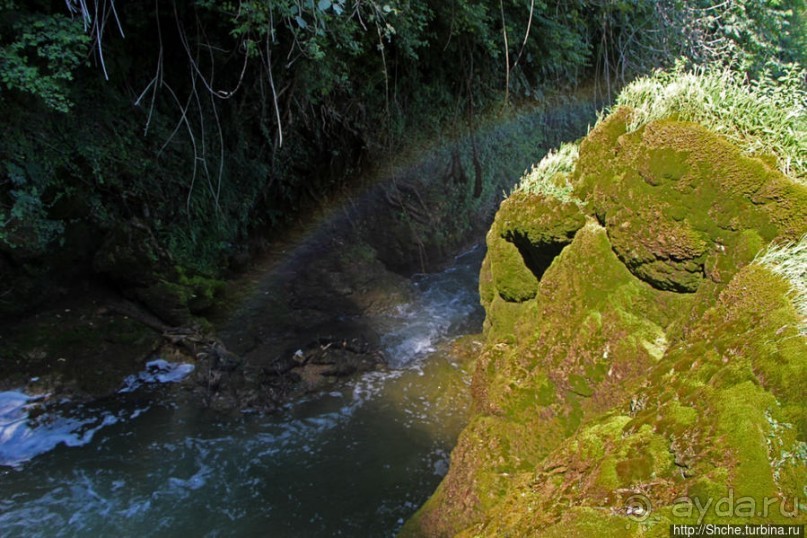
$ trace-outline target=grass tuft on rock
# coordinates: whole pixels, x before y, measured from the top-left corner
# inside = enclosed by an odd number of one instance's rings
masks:
[[[573,188],[568,178],[573,171],[579,155],[579,145],[575,143],[565,143],[560,146],[558,150],[550,150],[541,161],[524,174],[516,188],[515,192],[525,192],[531,194],[541,195],[559,200],[564,203],[579,202],[577,198],[572,195]]]
[[[616,106],[626,106],[634,109],[628,127],[629,131],[635,131],[653,121],[672,117],[679,120],[696,122],[736,143],[745,153],[757,155],[771,154],[775,156],[778,167],[784,174],[801,183],[807,183],[807,139],[804,135],[807,130],[807,94],[804,83],[806,74],[804,68],[793,66],[777,79],[763,75],[758,80],[746,81],[741,74],[725,69],[695,68],[689,72],[681,65],[670,71],[657,71],[652,75],[638,79],[624,88],[617,99]]]
[[[781,244],[773,244],[759,254],[755,261],[769,269],[776,274],[786,279],[791,287],[791,299],[800,315],[799,332],[807,337],[807,235],[805,235],[797,242],[789,242]]]

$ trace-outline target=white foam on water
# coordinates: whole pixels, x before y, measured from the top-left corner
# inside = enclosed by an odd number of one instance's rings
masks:
[[[418,367],[421,360],[436,351],[437,343],[474,326],[475,320],[481,321],[481,309],[475,283],[479,265],[475,261],[478,251],[474,249],[468,253],[457,257],[458,265],[439,273],[415,275],[414,279],[415,297],[412,302],[397,306],[382,314],[375,320],[379,333],[383,335],[382,344],[389,365],[394,368]]]
[[[95,434],[101,429],[124,420],[134,420],[149,408],[138,407],[126,416],[117,416],[108,411],[93,414],[80,406],[69,408],[50,401],[47,395],[30,395],[20,391],[0,392],[0,466],[18,467],[24,463],[61,445],[76,447],[91,443]],[[130,393],[146,384],[179,382],[194,370],[193,364],[171,363],[162,359],[156,359],[146,363],[146,371],[126,378],[119,393]]]
[[[204,465],[193,475],[186,479],[175,477],[169,477],[169,483],[172,489],[176,488],[194,491],[203,487],[212,471],[208,466]]]
[[[444,449],[435,449],[432,453],[432,468],[435,475],[442,477],[446,475],[448,471],[450,462],[450,456]]]
[[[194,365],[187,363],[172,363],[162,359],[156,359],[146,363],[146,369],[136,375],[127,376],[124,381],[123,386],[118,392],[123,393],[133,392],[140,387],[147,384],[164,383],[175,383],[183,380],[195,370]]]
[[[120,419],[108,412],[95,416],[86,417],[64,416],[57,411],[53,412],[49,410],[42,412],[47,396],[32,396],[19,391],[0,392],[0,466],[17,467],[37,456],[53,449],[61,444],[72,447],[85,445],[91,442],[96,432],[107,426],[117,423]]]

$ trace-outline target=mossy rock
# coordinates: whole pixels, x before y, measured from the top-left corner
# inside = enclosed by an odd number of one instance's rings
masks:
[[[792,182],[764,160],[747,156],[720,136],[696,124],[669,120],[653,122],[633,133],[627,133],[625,124],[630,114],[629,109],[622,109],[597,127],[581,145],[579,162],[574,177],[577,194],[589,202],[593,212],[605,224],[617,255],[637,277],[660,289],[694,293],[705,278],[726,282],[738,268],[748,263],[754,254],[740,247],[741,235],[753,229],[766,243],[775,239],[797,239],[807,231],[807,191]]]
[[[528,267],[520,251],[514,244],[499,237],[489,235],[488,242],[488,258],[494,287],[499,296],[506,301],[513,302],[522,302],[534,298],[538,289],[538,278]]]
[[[527,268],[540,280],[545,272],[563,248],[571,242],[575,234],[586,222],[585,215],[575,203],[561,201],[551,197],[520,192],[516,192],[502,204],[494,225],[500,237],[516,246]]]
[[[175,272],[179,275],[178,282],[162,279],[153,285],[129,289],[129,293],[145,305],[162,320],[169,324],[177,326],[185,326],[200,323],[204,325],[204,321],[195,316],[206,312],[215,306],[221,299],[224,293],[224,282],[197,275],[188,277],[182,268],[177,268]]]
[[[479,282],[479,288],[480,298],[482,305],[487,307],[493,300],[496,294],[491,265],[491,260],[490,256],[486,256],[483,261],[480,271]]]
[[[188,276],[183,268],[176,268],[180,275],[179,284],[186,289],[184,296],[189,311],[193,314],[203,314],[216,306],[223,299],[225,292],[225,283],[221,280],[210,278],[200,275]]]
[[[503,238],[513,241],[515,237],[521,237],[535,247],[546,245],[570,243],[576,233],[586,222],[584,212],[574,203],[561,201],[552,197],[517,191],[503,202],[497,215],[494,227]]]
[[[478,360],[472,386],[475,416],[459,442],[443,485],[405,528],[407,536],[667,536],[673,523],[806,523],[805,511],[784,509],[803,496],[807,471],[807,361],[807,340],[798,328],[804,323],[790,298],[790,284],[752,260],[770,242],[799,239],[807,230],[807,190],[773,169],[769,160],[747,156],[721,137],[691,123],[663,119],[628,134],[629,109],[620,109],[594,129],[581,145],[579,161],[571,179],[581,206],[539,201],[539,197],[519,194],[504,203],[488,236],[489,249],[479,286],[486,313],[486,347]],[[538,275],[529,258],[529,249],[552,244],[562,246]],[[726,513],[727,499],[740,499],[763,510]],[[636,498],[649,505],[651,512],[634,512]],[[687,503],[711,503],[707,509],[686,511]],[[578,227],[580,211],[588,213],[589,221]]]
[[[185,326],[190,325],[192,318],[187,305],[191,295],[189,288],[168,281],[162,280],[150,286],[134,289],[131,293],[137,300],[146,306],[158,317],[169,325],[178,326]]]
[[[93,264],[94,270],[110,279],[127,295],[139,301],[166,323],[178,326],[201,322],[194,315],[205,313],[216,305],[223,295],[225,287],[222,281],[197,274],[174,263],[169,253],[163,248],[149,228],[140,221],[135,220],[117,226],[110,231],[95,256]]]
[[[804,514],[797,515],[785,500],[798,499],[807,475],[807,454],[803,422],[807,409],[798,388],[807,383],[807,343],[794,326],[799,317],[787,297],[787,285],[760,265],[751,265],[740,271],[715,302],[689,330],[695,346],[683,342],[669,349],[663,358],[645,375],[645,385],[617,406],[624,414],[605,413],[601,418],[582,423],[579,429],[537,460],[535,477],[497,492],[498,500],[475,524],[472,519],[461,535],[555,536],[564,527],[573,535],[585,536],[592,525],[600,525],[599,536],[663,535],[673,523],[743,523],[767,522],[804,523]],[[496,453],[502,457],[486,469],[513,465],[513,448],[521,442],[516,436],[508,438],[509,451]],[[639,519],[627,510],[637,498],[652,508],[651,516]],[[570,503],[578,507],[587,524],[568,520]],[[523,430],[528,435],[541,437],[541,430],[532,426]],[[751,506],[766,510],[765,518],[747,509]],[[700,512],[681,500],[706,507]],[[485,467],[476,466],[476,476],[484,476]],[[517,432],[501,423],[499,431]],[[481,498],[492,491],[478,490],[475,494]],[[485,447],[485,437],[474,441]]]
[[[550,197],[522,192],[516,192],[502,204],[487,239],[488,251],[480,281],[480,290],[484,304],[491,303],[494,294],[509,302],[525,302],[535,297],[540,279],[563,248],[571,242],[577,232],[586,222],[586,217],[576,204],[563,202]]]
[[[571,243],[557,256],[540,281],[534,298],[518,303],[508,301],[497,295],[486,306],[488,317],[486,328],[490,349],[479,358],[472,386],[475,410],[489,416],[486,429],[476,429],[473,447],[469,438],[461,438],[457,451],[476,451],[475,446],[488,446],[492,437],[506,440],[506,449],[495,453],[495,471],[484,462],[493,461],[480,454],[471,460],[481,462],[473,471],[459,463],[466,478],[470,472],[477,488],[473,497],[480,503],[472,510],[456,506],[447,491],[436,494],[435,500],[421,512],[433,531],[438,520],[454,526],[457,520],[476,517],[511,494],[511,489],[492,479],[498,473],[530,472],[554,449],[600,413],[628,397],[641,384],[641,376],[658,360],[659,350],[649,350],[663,332],[661,325],[670,321],[664,312],[689,300],[687,296],[658,291],[636,279],[614,253],[605,229],[592,221],[575,233]],[[656,459],[644,463],[635,462],[619,470],[630,479],[634,470],[656,469]],[[614,463],[614,480],[620,480]],[[591,270],[593,260],[597,260],[595,272]],[[449,471],[450,481],[459,479]],[[431,506],[440,513],[430,515]],[[497,235],[495,241],[508,242]]]

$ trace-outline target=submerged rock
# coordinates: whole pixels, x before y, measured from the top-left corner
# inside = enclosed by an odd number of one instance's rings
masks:
[[[631,110],[624,107],[599,124],[581,144],[578,163],[570,177],[576,203],[520,193],[503,203],[488,237],[488,253],[480,277],[480,294],[487,313],[485,332],[487,343],[478,361],[472,387],[474,414],[452,455],[450,470],[436,493],[403,528],[401,536],[668,536],[671,523],[804,523],[807,519],[804,498],[807,473],[807,408],[803,394],[807,381],[807,339],[798,331],[802,319],[789,298],[789,284],[763,265],[752,263],[759,250],[774,241],[799,240],[807,231],[807,190],[770,166],[767,160],[747,156],[725,139],[699,125],[667,119],[627,132]]]

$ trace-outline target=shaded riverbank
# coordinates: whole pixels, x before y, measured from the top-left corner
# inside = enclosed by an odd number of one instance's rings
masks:
[[[93,280],[69,302],[54,305],[35,318],[10,323],[0,345],[4,371],[3,388],[48,397],[27,407],[30,413],[10,418],[38,435],[39,424],[56,424],[61,439],[36,454],[16,454],[16,468],[4,470],[3,485],[8,501],[0,506],[0,523],[20,535],[85,535],[89,533],[143,533],[157,525],[161,532],[222,535],[272,530],[277,535],[384,535],[393,533],[432,492],[446,468],[448,455],[465,420],[468,379],[463,358],[474,354],[476,343],[467,338],[455,353],[448,344],[457,335],[477,333],[483,324],[477,285],[483,249],[478,247],[453,260],[451,254],[478,240],[505,188],[557,138],[584,130],[594,106],[582,98],[549,111],[525,112],[463,139],[445,142],[409,165],[400,164],[371,186],[318,217],[301,236],[278,243],[287,246],[253,267],[228,289],[226,309],[219,305],[185,326],[170,326],[124,290],[127,300]],[[159,378],[161,371],[141,374],[148,363],[158,358],[189,374],[180,384],[144,386],[128,392],[128,379]],[[202,304],[207,297],[190,296],[187,304]],[[108,335],[107,323],[127,329]]]
[[[547,102],[546,107],[487,119],[474,135],[436,141],[434,147],[402,153],[401,162],[378,166],[362,192],[348,193],[315,215],[297,232],[269,241],[269,255],[257,259],[244,275],[226,284],[186,277],[185,287],[164,282],[148,287],[116,287],[102,275],[89,275],[62,297],[29,318],[3,321],[0,333],[0,389],[28,388],[29,392],[57,394],[82,401],[114,394],[120,379],[142,370],[146,361],[156,356],[175,362],[199,362],[195,375],[200,397],[218,407],[250,407],[271,410],[334,375],[342,376],[383,365],[378,331],[361,319],[365,311],[370,315],[407,296],[407,277],[418,271],[439,269],[447,257],[482,237],[502,194],[520,173],[560,139],[580,135],[594,115],[595,105],[590,92],[582,91],[576,96]],[[148,258],[148,251],[137,254],[138,242],[129,240],[120,260]],[[137,272],[138,264],[119,269]],[[178,318],[187,322],[178,326],[173,323]]]
[[[429,495],[447,469],[448,455],[465,420],[468,405],[469,359],[481,345],[471,337],[452,344],[452,336],[481,329],[482,315],[475,284],[483,250],[478,247],[441,273],[416,276],[411,282],[410,301],[400,303],[375,318],[386,327],[381,346],[398,364],[384,371],[368,372],[327,391],[314,393],[282,407],[277,414],[222,414],[204,408],[179,385],[147,386],[74,411],[97,420],[83,427],[72,448],[62,445],[16,468],[2,471],[3,500],[0,504],[0,524],[9,536],[151,535],[158,533],[213,536],[267,534],[274,536],[390,536]]]

